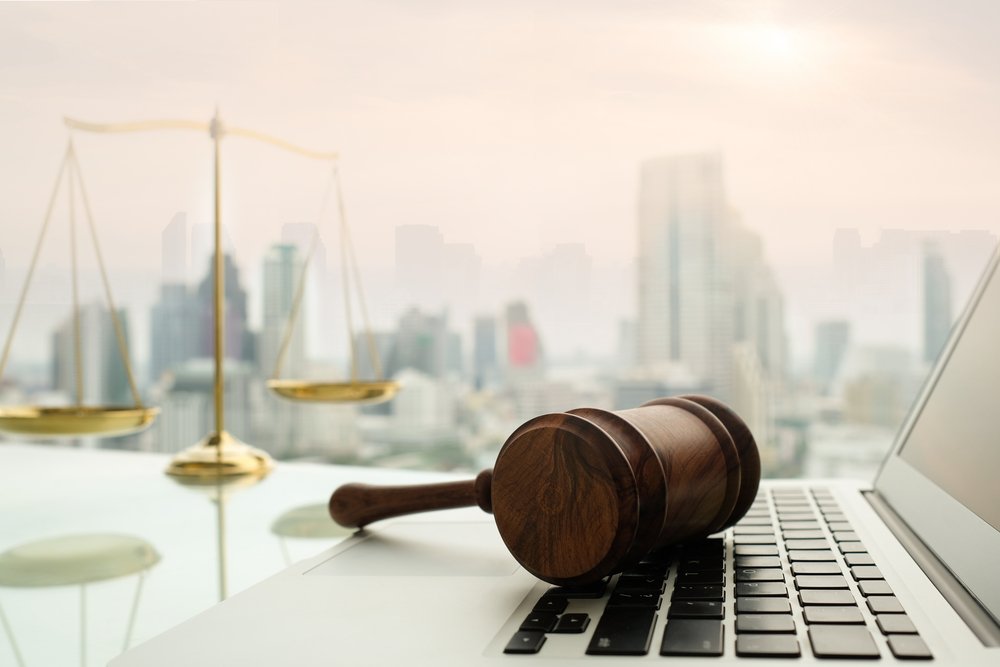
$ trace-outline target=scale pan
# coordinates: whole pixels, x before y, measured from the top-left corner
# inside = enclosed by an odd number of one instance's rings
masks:
[[[376,381],[330,382],[303,380],[288,380],[272,379],[267,382],[268,388],[280,396],[293,401],[334,403],[351,403],[372,404],[387,401],[394,397],[400,387],[398,382],[387,380]]]
[[[81,406],[59,407],[21,406],[2,406],[0,410],[0,431],[32,437],[62,437],[95,436],[104,437],[129,434],[147,428],[159,413],[159,408],[152,407],[144,408],[117,406]]]

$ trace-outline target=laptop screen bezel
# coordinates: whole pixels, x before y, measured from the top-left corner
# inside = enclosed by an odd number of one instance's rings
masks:
[[[991,281],[1000,280],[1000,247],[995,252],[958,323],[954,327],[948,342],[918,396],[876,478],[874,485],[876,490],[913,531],[992,616],[1000,624],[1000,579],[996,574],[996,565],[1000,557],[1000,532],[938,485],[902,457],[901,452],[951,357]]]

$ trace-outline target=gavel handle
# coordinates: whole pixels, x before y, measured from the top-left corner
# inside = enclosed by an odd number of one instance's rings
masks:
[[[474,480],[411,486],[378,486],[356,483],[347,484],[337,488],[331,496],[329,503],[329,512],[334,521],[345,527],[362,527],[379,520],[415,513],[433,510],[449,509],[477,505],[486,512],[493,512],[490,493],[492,470],[484,470]]]

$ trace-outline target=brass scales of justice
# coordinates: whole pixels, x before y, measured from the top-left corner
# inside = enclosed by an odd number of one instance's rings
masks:
[[[213,141],[214,163],[213,346],[214,368],[214,429],[204,439],[175,456],[166,473],[196,483],[200,479],[210,482],[221,477],[264,476],[274,465],[269,455],[240,441],[225,430],[223,393],[224,387],[224,275],[221,237],[220,150],[223,136],[239,136],[259,141],[293,153],[332,164],[331,181],[337,192],[342,277],[347,331],[351,362],[349,381],[286,379],[280,377],[302,302],[310,260],[319,242],[318,224],[303,263],[268,389],[291,401],[345,404],[376,403],[391,399],[399,389],[398,383],[384,378],[363,295],[359,270],[347,222],[335,153],[310,150],[254,130],[224,125],[216,112],[211,121],[157,120],[112,124],[99,124],[64,118],[66,125],[72,130],[100,133],[125,133],[175,129],[207,132]],[[67,407],[46,407],[34,405],[0,406],[0,431],[27,436],[52,438],[88,436],[103,437],[133,433],[150,426],[160,409],[144,406],[135,382],[123,328],[115,308],[91,209],[71,139],[62,163],[0,359],[0,378],[5,370],[16,329],[64,176],[69,171],[68,187],[72,269],[74,362],[76,386],[75,404]],[[106,304],[110,311],[134,406],[84,405],[83,368],[80,316],[77,294],[75,196],[79,190],[103,283]],[[359,378],[359,353],[354,340],[351,292],[351,281],[355,287],[375,379],[366,380]]]

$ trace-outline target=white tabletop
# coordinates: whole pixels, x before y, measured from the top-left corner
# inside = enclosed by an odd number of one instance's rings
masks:
[[[163,455],[0,443],[0,571],[0,624],[0,665],[103,665],[126,648],[156,635],[218,602],[224,591],[229,597],[296,561],[316,554],[349,534],[326,520],[325,504],[333,488],[348,481],[401,484],[455,478],[441,474],[280,462],[269,476],[253,486],[223,488],[220,507],[218,487],[186,488],[163,474],[168,459]],[[119,575],[87,569],[88,549],[123,543],[146,546],[131,572]]]

